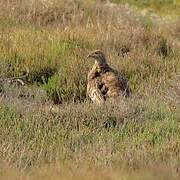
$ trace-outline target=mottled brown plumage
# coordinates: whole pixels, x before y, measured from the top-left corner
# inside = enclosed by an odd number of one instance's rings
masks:
[[[107,63],[105,56],[102,51],[97,50],[92,52],[92,53],[88,55],[88,58],[93,58],[95,59],[95,63],[93,67],[88,74],[87,94],[88,94],[92,101],[99,104],[99,103],[103,103],[107,98],[114,97],[123,96],[128,97],[130,94],[130,89],[128,85],[128,81],[126,77],[124,76],[119,72],[111,68]]]

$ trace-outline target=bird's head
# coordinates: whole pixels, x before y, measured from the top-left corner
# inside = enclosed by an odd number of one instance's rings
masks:
[[[92,58],[96,60],[99,64],[106,64],[106,60],[105,56],[103,52],[99,50],[96,50],[92,52],[86,57],[88,58]]]

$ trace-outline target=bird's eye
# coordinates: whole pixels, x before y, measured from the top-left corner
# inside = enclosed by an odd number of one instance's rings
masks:
[[[98,52],[95,52],[95,54],[98,54]]]

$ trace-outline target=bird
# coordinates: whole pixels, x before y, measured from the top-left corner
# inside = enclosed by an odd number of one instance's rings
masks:
[[[97,104],[101,104],[105,102],[107,99],[111,98],[115,98],[121,96],[125,97],[129,97],[131,93],[130,87],[129,86],[128,79],[120,72],[116,70],[115,70],[108,65],[105,54],[100,50],[94,50],[94,51],[90,53],[87,57],[88,58],[96,60],[92,68],[89,72],[87,76],[87,94],[93,102]]]

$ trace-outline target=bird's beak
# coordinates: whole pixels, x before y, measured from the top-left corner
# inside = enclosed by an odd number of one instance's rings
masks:
[[[90,54],[86,57],[88,58],[92,58],[92,54]]]

